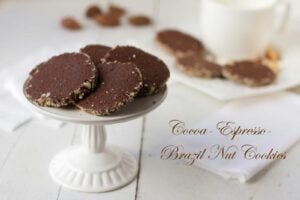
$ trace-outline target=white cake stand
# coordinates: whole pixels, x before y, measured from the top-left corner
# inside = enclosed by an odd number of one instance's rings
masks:
[[[103,192],[113,190],[121,187],[131,182],[136,176],[138,168],[138,163],[134,156],[123,151],[118,148],[108,147],[105,146],[106,138],[105,125],[114,124],[131,120],[142,116],[153,110],[161,104],[167,95],[167,89],[165,89],[155,95],[147,97],[139,98],[120,111],[110,116],[100,117],[85,113],[76,109],[63,109],[37,106],[31,103],[29,103],[34,110],[45,116],[53,118],[62,121],[80,124],[81,128],[82,141],[82,145],[74,145],[64,150],[54,157],[51,162],[49,168],[50,173],[54,181],[67,188],[84,192]]]

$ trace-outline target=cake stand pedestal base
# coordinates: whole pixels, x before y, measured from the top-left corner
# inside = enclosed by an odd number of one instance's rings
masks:
[[[135,157],[116,148],[111,147],[105,148],[106,135],[104,126],[100,125],[82,125],[82,145],[74,145],[63,151],[53,158],[50,164],[49,170],[52,177],[56,182],[67,188],[84,192],[103,192],[113,190],[121,187],[132,181],[136,176],[138,169],[138,164]]]

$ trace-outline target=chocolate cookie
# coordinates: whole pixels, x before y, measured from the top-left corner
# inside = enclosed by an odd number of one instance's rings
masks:
[[[166,50],[172,54],[176,56],[180,56],[184,54],[192,52],[201,55],[204,51],[204,47],[202,43],[199,40],[192,36],[181,32],[176,30],[168,29],[169,30],[164,30],[157,33],[156,38],[157,42]]]
[[[88,45],[83,48],[80,49],[80,52],[87,54],[91,59],[92,61],[95,65],[96,66],[100,63],[102,63],[102,60],[107,52],[110,50],[111,50],[111,48],[107,46],[94,44],[95,45]]]
[[[223,76],[231,80],[250,86],[260,86],[269,84],[273,82],[276,78],[276,74],[268,67],[264,65],[257,63],[249,61],[240,61],[242,62],[237,62],[231,65],[227,65],[223,68],[222,72]]]
[[[24,91],[27,98],[32,102],[39,105],[44,106],[60,107],[69,105],[74,103],[78,100],[84,98],[84,96],[92,91],[96,86],[98,78],[98,73],[95,66],[87,55],[80,53],[65,53],[60,55],[52,57],[47,61],[40,64],[30,72],[30,74],[24,85]]]
[[[179,68],[185,73],[192,76],[195,76],[207,78],[212,78],[221,77],[222,71],[222,67],[219,65],[208,61],[198,55],[190,53],[178,58],[177,59],[177,63]]]
[[[139,91],[142,86],[142,76],[139,69],[134,64],[128,63],[121,63],[113,62],[111,63],[104,63],[97,66],[99,73],[99,84],[95,91],[88,96],[84,99],[80,101],[76,104],[82,110],[92,114],[99,115],[108,115],[118,110],[123,107],[127,104],[132,101]]]
[[[164,86],[170,75],[170,73],[167,67],[163,61],[156,57],[137,48],[130,46],[118,46],[107,53],[105,57],[105,61],[110,62],[115,61],[123,63],[129,62],[135,64],[140,70],[142,74],[143,80],[143,86],[140,91],[139,96],[145,96],[153,94],[157,92]]]

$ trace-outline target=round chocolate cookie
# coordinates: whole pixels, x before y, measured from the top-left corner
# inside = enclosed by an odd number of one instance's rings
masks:
[[[60,107],[69,105],[74,103],[78,100],[81,99],[95,88],[98,80],[98,72],[95,66],[87,55],[80,53],[65,53],[60,55],[52,57],[47,61],[40,64],[30,72],[29,76],[24,85],[24,91],[27,98],[32,102],[39,105],[44,106]]]
[[[249,61],[240,61],[242,62],[237,62],[231,65],[227,65],[223,68],[222,73],[224,77],[231,80],[250,86],[258,86],[267,85],[273,82],[276,78],[276,74],[268,67],[264,65],[257,63]]]
[[[189,75],[194,76],[206,78],[212,78],[221,77],[222,73],[222,68],[220,65],[210,62],[206,60],[201,56],[194,54],[187,54],[183,56],[178,58],[177,59],[177,63],[179,68],[185,73]]]
[[[123,107],[127,104],[132,101],[139,91],[142,86],[142,76],[139,69],[134,64],[130,63],[122,63],[112,62],[110,63],[104,63],[97,66],[99,73],[99,83],[95,91],[88,96],[84,99],[80,101],[76,104],[79,108],[86,112],[97,115],[108,115],[118,110]]]
[[[123,63],[129,62],[135,64],[140,70],[142,74],[143,80],[143,86],[139,93],[139,96],[145,96],[153,94],[157,92],[164,87],[170,75],[170,73],[167,67],[163,61],[156,57],[137,48],[130,46],[118,46],[107,53],[105,57],[105,61],[110,62],[115,61]]]
[[[192,36],[181,32],[176,30],[169,29],[165,30],[164,30],[157,33],[156,38],[157,42],[166,50],[172,54],[176,56],[180,56],[187,53],[192,52],[201,55],[204,51],[204,47],[202,43],[199,40]]]
[[[95,45],[88,45],[83,48],[80,49],[80,52],[87,54],[91,59],[92,61],[95,65],[96,66],[101,63],[102,63],[102,60],[107,52],[111,49],[110,47],[102,45],[98,45],[94,44]]]

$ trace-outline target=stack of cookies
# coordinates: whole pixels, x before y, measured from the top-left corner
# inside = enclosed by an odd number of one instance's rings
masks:
[[[176,60],[177,66],[180,70],[188,75],[204,78],[223,78],[242,84],[250,86],[261,86],[270,84],[274,82],[278,73],[277,62],[279,57],[277,52],[272,49],[268,49],[264,58],[261,58],[257,60],[248,60],[229,63],[225,65],[221,65],[213,61],[213,56],[205,48],[201,41],[190,35],[177,30],[167,29],[168,30],[163,30],[157,33],[156,37],[156,41],[162,49],[174,56]]]
[[[24,88],[25,95],[30,101],[39,106],[62,107],[75,106],[86,112],[100,116],[109,115],[121,109],[138,97],[144,97],[155,94],[164,88],[170,75],[168,68],[160,59],[140,49],[130,46],[118,46],[114,48],[102,45],[88,45],[76,53],[65,53],[51,58],[35,67],[30,73],[28,78],[25,83]]]

